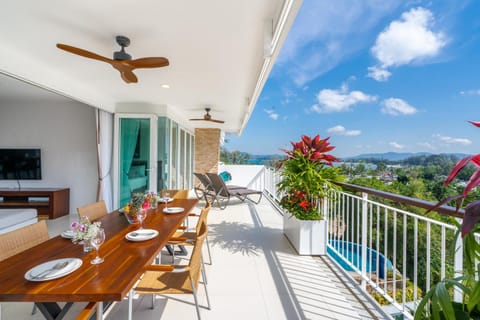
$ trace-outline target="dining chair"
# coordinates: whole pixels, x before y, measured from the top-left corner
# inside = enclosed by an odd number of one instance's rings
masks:
[[[0,235],[0,261],[4,260],[16,254],[28,249],[49,239],[49,236],[46,224],[44,220],[38,222]]]
[[[90,320],[92,316],[96,311],[97,306],[97,302],[89,302],[80,312],[76,317],[75,320]]]
[[[203,276],[201,259],[203,243],[208,233],[208,225],[204,222],[202,222],[192,252],[188,265],[150,265],[146,267],[143,276],[134,289],[135,293],[143,295],[148,294],[152,294],[152,310],[154,307],[155,295],[172,294],[192,294],[194,298],[196,308],[197,318],[201,320],[200,309],[197,295],[200,281],[200,274]],[[203,278],[203,283],[207,301],[207,309],[211,309],[206,284]],[[129,303],[129,311],[131,316],[132,310]],[[129,299],[133,296],[131,291]]]
[[[100,200],[100,201],[90,204],[83,206],[77,208],[77,210],[79,217],[87,216],[91,222],[92,221],[99,219],[104,216],[108,213],[105,202],[104,200]]]
[[[171,198],[176,199],[188,199],[189,197],[189,190],[185,189],[171,189],[169,190],[162,190],[160,194],[161,197],[163,193],[164,192],[168,192]]]
[[[40,221],[35,223],[0,235],[0,262],[12,256],[35,246],[49,239],[49,236],[45,220]],[[32,311],[32,315],[36,313],[36,308],[34,304]],[[1,306],[0,308],[0,320],[1,318]]]
[[[163,194],[163,192],[168,192],[170,197],[174,199],[188,199],[189,197],[189,190],[185,189],[165,189],[161,191],[160,196],[164,195]],[[183,229],[187,229],[189,226],[188,222],[189,222],[188,218],[186,219],[185,219],[182,225],[182,227]]]
[[[203,208],[198,216],[198,220],[196,226],[195,231],[187,231],[179,230],[169,239],[168,244],[172,246],[179,245],[188,246],[192,246],[196,240],[197,237],[200,232],[200,228],[203,222],[208,226],[207,219],[208,215],[211,208],[211,203],[207,202],[206,206]],[[205,240],[207,246],[207,250],[209,258],[209,264],[212,265],[212,260],[210,248],[208,240],[208,236]],[[175,257],[174,255],[175,251],[173,249],[172,260],[174,261]],[[202,260],[203,263],[203,257]]]

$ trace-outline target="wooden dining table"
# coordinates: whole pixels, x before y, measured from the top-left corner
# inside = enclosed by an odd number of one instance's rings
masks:
[[[95,257],[96,252],[83,253],[83,246],[58,236],[0,262],[0,301],[34,302],[47,319],[62,319],[73,303],[80,302],[99,302],[97,306],[97,319],[103,318],[103,312],[104,302],[121,301],[129,292],[142,274],[145,266],[151,264],[173,234],[198,202],[198,199],[175,199],[167,205],[170,207],[182,207],[184,212],[173,214],[163,214],[164,204],[159,204],[158,208],[148,210],[147,216],[143,224],[144,228],[157,230],[160,234],[152,239],[140,242],[133,242],[126,239],[126,234],[139,228],[137,224],[129,224],[125,216],[117,210],[99,219],[106,234],[105,243],[100,247],[99,254],[104,259],[103,263],[96,265],[89,263]],[[25,280],[25,273],[32,268],[42,263],[61,258],[78,258],[82,260],[82,265],[72,273],[57,279],[39,282]],[[63,308],[57,302],[67,302]]]

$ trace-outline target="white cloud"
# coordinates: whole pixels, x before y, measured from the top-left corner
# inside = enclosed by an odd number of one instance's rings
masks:
[[[396,142],[389,142],[389,145],[396,149],[404,149],[405,147],[405,146],[400,144]]]
[[[480,89],[475,89],[477,90],[470,90],[460,91],[460,94],[463,95],[480,95]]]
[[[278,112],[277,114],[273,109],[264,109],[264,111],[270,116],[268,117],[274,120],[277,120],[279,116]]]
[[[369,71],[367,76],[372,78],[380,82],[387,81],[390,76],[391,76],[391,72],[388,71],[388,70],[375,66],[371,66],[373,67],[368,67],[368,71]]]
[[[283,99],[281,100],[281,104],[289,104],[292,100],[293,97],[294,99],[297,95],[295,92],[287,88],[284,88],[282,89]]]
[[[435,146],[428,142],[418,142],[417,145],[424,148],[431,150],[436,150],[437,148]]]
[[[353,106],[360,103],[368,103],[373,102],[377,100],[376,96],[366,94],[360,91],[349,91],[347,85],[343,84],[340,90],[324,89],[319,92],[317,96],[318,104],[313,105],[309,110],[319,113],[323,113],[340,112],[349,111],[351,108]]]
[[[273,74],[289,75],[296,85],[300,87],[332,69],[356,52],[363,49],[370,38],[372,30],[384,19],[403,3],[399,0],[386,1],[382,0],[364,0],[360,1],[342,0],[336,0],[334,5],[329,1],[304,1],[298,15],[278,58]]]
[[[369,69],[369,76],[377,80],[384,81],[388,79],[389,73],[388,68],[417,62],[436,56],[446,44],[446,38],[444,34],[440,32],[434,32],[431,28],[434,22],[434,17],[431,11],[422,7],[418,7],[402,14],[400,19],[394,21],[383,31],[378,36],[374,45],[371,49],[372,53],[379,62],[378,66],[370,67],[375,69]],[[388,74],[387,78],[384,77]]]
[[[347,130],[344,126],[340,125],[337,125],[337,126],[327,129],[327,132],[339,135],[348,136],[357,136],[361,134],[361,131],[359,130]]]
[[[472,144],[472,141],[466,138],[456,138],[447,136],[443,136],[438,134],[434,136],[439,139],[439,140],[447,144],[457,144],[466,146]]]
[[[383,101],[382,105],[382,109],[381,109],[383,113],[396,116],[399,115],[410,115],[416,113],[417,111],[414,107],[408,104],[408,103],[401,99],[395,98],[388,98]]]

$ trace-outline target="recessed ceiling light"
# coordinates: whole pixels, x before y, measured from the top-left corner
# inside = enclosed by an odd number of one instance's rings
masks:
[[[161,87],[167,89],[171,87],[167,84],[162,84]]]

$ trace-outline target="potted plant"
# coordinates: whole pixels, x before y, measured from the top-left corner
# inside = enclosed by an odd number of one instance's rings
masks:
[[[323,218],[323,199],[328,196],[331,190],[337,188],[332,181],[339,181],[343,179],[339,168],[333,168],[333,163],[339,161],[339,159],[327,153],[336,148],[329,143],[329,138],[321,139],[319,134],[312,138],[303,134],[299,142],[291,142],[293,150],[283,150],[286,154],[286,158],[280,161],[278,168],[280,170],[281,180],[278,184],[279,191],[284,193],[279,205],[286,211],[284,215],[284,232],[299,254],[322,255],[326,253],[326,224]]]
[[[448,320],[461,319],[480,319],[480,282],[479,278],[480,266],[480,245],[474,236],[480,232],[480,199],[472,202],[465,206],[464,215],[461,228],[456,234],[457,238],[461,233],[463,245],[463,275],[453,279],[444,279],[431,288],[423,298],[416,309],[415,320],[424,319],[444,319]],[[431,211],[442,205],[453,201],[457,202],[457,211],[461,208],[464,201],[472,189],[480,184],[480,154],[476,154],[459,160],[450,173],[444,183],[445,186],[451,183],[458,174],[467,164],[472,163],[478,168],[470,177],[461,195],[451,196],[441,201],[432,208]],[[453,301],[451,293],[454,289],[459,290],[463,293],[463,301]],[[480,122],[469,121],[476,127],[480,127]]]

